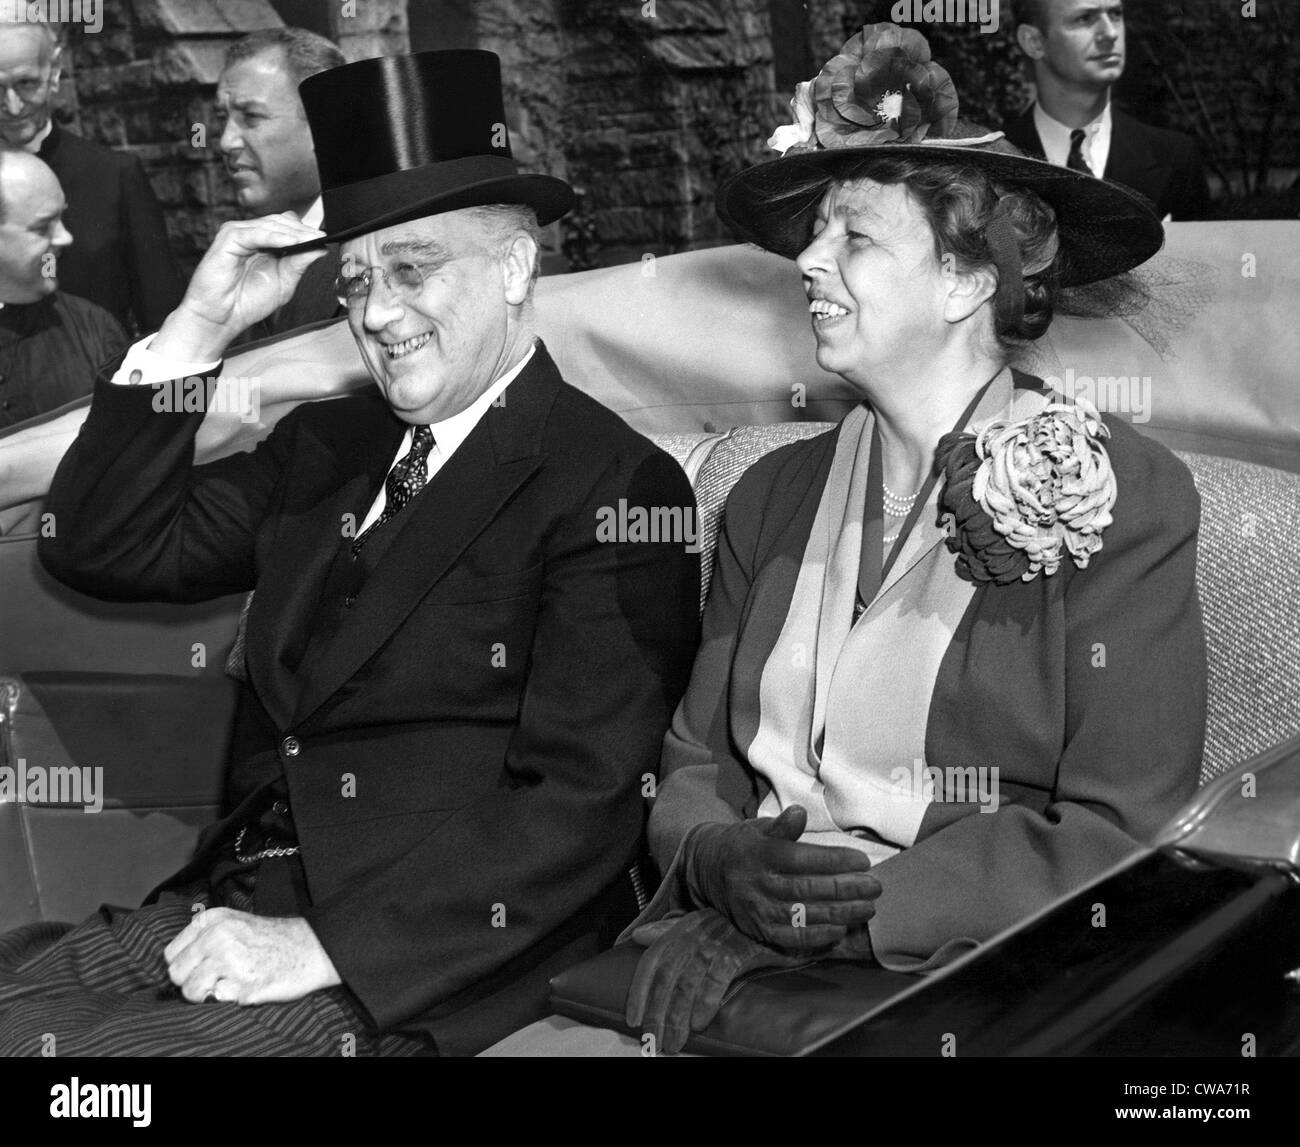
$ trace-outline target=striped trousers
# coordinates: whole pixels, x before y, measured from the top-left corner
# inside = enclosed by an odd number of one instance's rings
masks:
[[[410,1056],[425,1050],[421,1041],[397,1035],[368,1036],[360,1013],[342,988],[326,989],[290,1003],[247,1006],[218,1002],[188,1003],[169,979],[162,950],[190,922],[193,903],[207,903],[206,891],[190,896],[174,895],[134,911],[106,906],[78,925],[43,923],[27,925],[0,936],[0,1056]]]

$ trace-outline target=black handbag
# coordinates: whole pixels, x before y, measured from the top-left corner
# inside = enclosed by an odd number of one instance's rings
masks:
[[[840,961],[823,961],[795,968],[762,969],[741,978],[728,991],[718,1015],[704,1031],[692,1034],[684,1050],[688,1053],[719,1056],[803,1056],[871,1016],[905,992],[921,985],[917,977],[885,970],[877,966]],[[562,1016],[639,1037],[624,1021],[625,1004],[637,964],[646,948],[629,941],[563,972],[550,980],[551,1008]]]

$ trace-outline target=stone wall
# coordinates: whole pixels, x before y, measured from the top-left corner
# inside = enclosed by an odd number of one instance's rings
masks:
[[[524,5],[515,0],[481,0],[473,5],[473,43],[501,55],[515,154],[524,165],[569,179],[578,193],[579,207],[559,228],[556,240],[567,266],[575,268],[625,261],[728,241],[711,206],[716,179],[756,158],[776,116],[772,98],[772,45],[765,5],[748,0],[657,0],[653,4],[620,0],[546,0]]]
[[[1211,180],[1220,196],[1220,214],[1226,217],[1296,217],[1300,212],[1300,70],[1296,65],[1295,44],[1300,32],[1300,6],[1292,0],[1234,0],[1150,0],[1130,16],[1128,69],[1116,97],[1125,99],[1135,113],[1156,123],[1198,136]]]
[[[246,31],[283,24],[282,15],[336,38],[350,60],[409,48],[414,27],[415,48],[477,45],[501,54],[515,154],[524,166],[571,179],[579,191],[580,209],[551,235],[549,269],[614,262],[727,241],[711,205],[716,180],[759,157],[763,141],[783,115],[788,93],[773,96],[771,35],[766,0],[356,0],[121,0],[105,5],[105,26],[101,34],[73,36],[61,118],[86,135],[137,152],[146,162],[179,256],[192,268],[221,222],[236,215],[231,190],[218,161],[212,129],[212,97],[225,47]]]
[[[574,263],[616,262],[728,241],[713,209],[713,192],[720,177],[747,164],[759,153],[773,123],[770,35],[765,6],[739,0],[643,4],[597,1],[561,5],[561,23],[568,40],[565,83],[568,125],[567,172],[581,193],[582,207],[575,225],[589,233],[590,249],[574,248]]]
[[[453,40],[442,25],[443,34],[426,46],[447,47],[478,47],[500,55],[508,126],[513,156],[525,170],[544,172],[567,180],[570,176],[568,149],[570,133],[566,87],[567,39],[551,0],[522,4],[514,0],[478,0],[462,9]],[[577,217],[553,225],[544,238],[543,271],[548,273],[568,270],[572,264],[565,253],[566,237],[577,234]],[[427,45],[416,39],[411,46],[417,51]]]
[[[350,62],[409,50],[407,0],[314,0],[318,10],[323,10],[327,27],[320,31],[335,41]],[[286,16],[289,5],[274,4],[282,16]],[[410,0],[411,5],[428,4],[432,0]],[[292,17],[284,21],[292,24]]]
[[[579,191],[579,209],[548,237],[547,270],[608,264],[729,241],[712,208],[716,185],[726,175],[768,155],[763,141],[788,115],[791,76],[808,76],[866,21],[889,19],[888,0],[428,0],[106,0],[103,32],[72,36],[72,74],[60,116],[88,136],[138,152],[147,163],[179,256],[192,267],[220,223],[236,214],[210,131],[215,84],[226,45],[248,31],[291,21],[335,37],[349,59],[414,49],[479,45],[502,56],[513,147],[523,166],[568,178]],[[1259,0],[1260,21],[1225,28],[1221,0],[1149,0],[1133,18],[1132,72],[1120,94],[1154,122],[1214,135],[1212,160],[1227,174],[1259,168],[1261,151],[1283,178],[1300,164],[1294,67],[1279,80],[1278,48],[1294,30],[1296,6],[1281,0]],[[993,123],[1026,102],[1025,78],[1006,20],[1000,34],[986,37],[966,27],[927,26],[936,54],[953,72],[967,115]],[[1149,56],[1163,42],[1161,68]]]

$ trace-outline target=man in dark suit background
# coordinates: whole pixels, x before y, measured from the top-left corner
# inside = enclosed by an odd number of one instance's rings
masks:
[[[107,909],[76,927],[37,925],[0,936],[0,1054],[38,1054],[51,1034],[61,1054],[336,1054],[349,1037],[356,1055],[476,1051],[543,1013],[548,976],[609,942],[633,910],[626,870],[641,846],[642,796],[695,655],[699,565],[688,535],[602,538],[599,523],[632,507],[684,521],[694,502],[682,469],[608,410],[564,383],[535,332],[530,298],[538,264],[538,228],[570,210],[573,190],[556,178],[518,173],[509,150],[496,56],[457,50],[363,61],[314,76],[302,85],[325,189],[325,235],[287,214],[225,224],[167,323],[100,378],[83,432],[62,463],[47,504],[58,527],[39,550],[48,569],[71,586],[104,598],[194,601],[256,587],[245,636],[248,674],[234,733],[224,820],[203,834],[193,861],[139,911]],[[192,443],[203,414],[172,403],[175,378],[220,376],[220,359],[238,332],[284,303],[325,239],[342,243],[341,297],[377,390],[294,410],[255,451],[195,468]],[[388,143],[359,152],[354,143],[365,131]]]
[[[1179,221],[1202,219],[1208,208],[1209,192],[1197,145],[1190,136],[1144,124],[1111,106],[1110,93],[1125,67],[1126,49],[1123,4],[1117,0],[1016,0],[1014,11],[1016,41],[1032,63],[1037,93],[1036,102],[1003,128],[1008,139],[1027,153],[1124,183],[1152,199],[1161,215]]]
[[[310,126],[298,94],[298,85],[309,77],[346,63],[342,52],[330,40],[304,29],[289,27],[262,30],[240,38],[227,51],[217,85],[216,106],[220,129],[218,144],[242,214],[251,218],[293,210],[308,227],[319,227],[324,214]],[[326,256],[309,265],[291,299],[264,320],[250,328],[240,342],[274,336],[342,313],[333,285],[339,269],[338,245],[329,245]]]
[[[171,252],[162,213],[138,158],[94,143],[56,125],[51,116],[53,98],[59,87],[63,49],[54,27],[44,23],[0,23],[0,84],[4,85],[0,107],[0,147],[21,148],[35,154],[53,170],[67,198],[65,222],[77,241],[61,262],[60,275],[64,290],[92,301],[110,312],[127,330],[154,331],[179,302],[184,288],[182,275]]]

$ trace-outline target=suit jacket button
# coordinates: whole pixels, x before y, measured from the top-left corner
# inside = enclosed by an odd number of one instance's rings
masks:
[[[301,750],[301,745],[298,739],[292,736],[288,736],[283,739],[280,746],[282,754],[287,757],[294,757],[298,756]]]
[[[276,800],[272,806],[272,811],[276,814],[282,816],[288,813],[288,805],[286,801],[282,800]]]
[[[344,604],[345,608],[351,608],[357,599],[357,595],[354,593],[348,593],[344,599]]]

